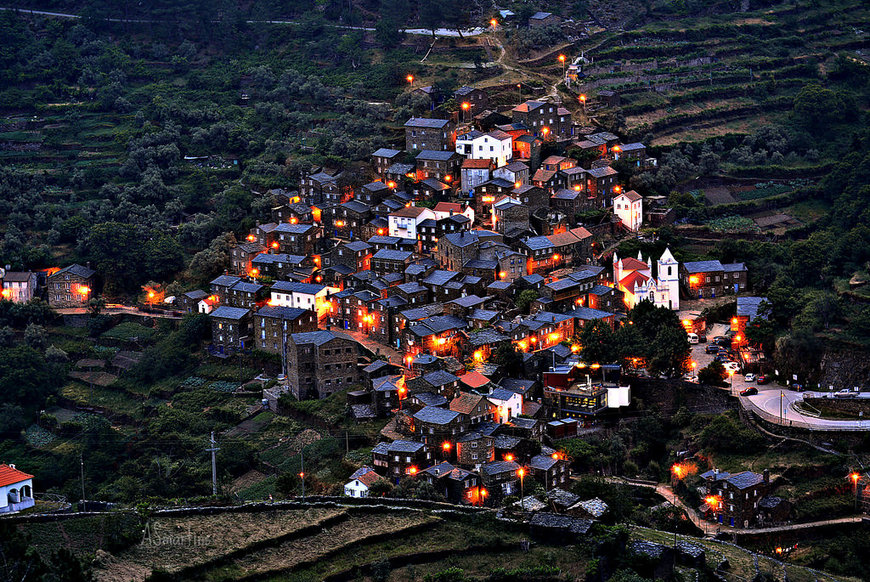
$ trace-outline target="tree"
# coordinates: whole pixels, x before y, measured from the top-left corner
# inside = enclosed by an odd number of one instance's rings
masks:
[[[609,324],[603,320],[596,320],[584,325],[580,332],[579,337],[582,348],[582,355],[585,362],[592,363],[609,363],[615,360],[617,356],[614,343],[614,334]]]
[[[814,83],[803,87],[794,98],[793,107],[794,117],[798,124],[815,131],[822,131],[826,134],[832,130],[831,126],[841,120],[845,112],[845,105],[842,98],[836,91],[825,88],[818,84]]]
[[[399,28],[397,21],[391,17],[381,18],[376,24],[375,29],[375,39],[386,49],[392,49],[398,46],[403,40],[405,35]]]
[[[43,326],[35,324],[29,324],[25,330],[24,337],[25,343],[32,348],[38,350],[44,350],[47,345],[47,335]]]
[[[444,23],[444,16],[442,4],[441,0],[422,0],[420,8],[420,22],[423,27],[431,30],[434,38],[436,30]]]
[[[651,374],[681,375],[684,371],[691,350],[685,330],[681,327],[664,327],[656,334],[652,343],[649,361],[649,370]]]
[[[522,312],[527,313],[532,302],[533,302],[539,298],[539,293],[532,289],[526,289],[520,293],[515,302],[516,307]]]
[[[718,361],[712,361],[709,365],[701,369],[698,373],[698,379],[699,383],[714,386],[724,386],[725,384],[726,371],[722,363]]]

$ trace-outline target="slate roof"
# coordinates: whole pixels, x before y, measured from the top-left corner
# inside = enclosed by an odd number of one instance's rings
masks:
[[[291,293],[297,293],[315,295],[327,287],[326,286],[317,284],[283,281],[277,281],[271,286],[272,291],[277,291]]]
[[[577,505],[593,517],[598,518],[608,511],[608,505],[598,497],[585,501],[579,502]]]
[[[351,200],[341,204],[341,207],[359,214],[365,214],[371,210],[370,206],[362,202],[355,200]]]
[[[482,466],[480,472],[486,475],[498,475],[496,474],[511,472],[516,473],[520,466],[518,463],[511,461],[492,461],[494,462],[487,463]]]
[[[438,161],[448,161],[452,158],[457,155],[456,152],[448,150],[423,150],[416,156],[415,160]]]
[[[723,266],[721,262],[717,260],[710,260],[706,261],[696,261],[683,263],[685,270],[689,273],[704,273],[708,272],[721,271],[723,270]]]
[[[281,223],[275,228],[275,232],[291,234],[305,234],[317,227],[311,224],[299,224]]]
[[[349,336],[340,332],[321,330],[316,331],[297,333],[290,336],[295,344],[304,344],[311,343],[319,346],[336,338],[344,339],[356,343],[354,339]]]
[[[418,411],[413,417],[420,422],[439,425],[446,425],[458,418],[461,413],[454,411],[434,406],[427,406]]]
[[[436,129],[442,128],[448,124],[450,120],[444,119],[420,118],[412,117],[403,125],[406,127],[412,127]]]
[[[210,282],[210,285],[215,285],[229,287],[242,280],[238,277],[229,275],[221,275],[216,278]]]
[[[647,147],[643,143],[637,142],[632,142],[634,143],[625,144],[620,147],[623,152],[635,151],[644,149]]]
[[[95,275],[96,271],[80,264],[72,264],[58,271],[49,277],[51,278],[62,274],[72,274],[86,279]],[[13,468],[12,471],[16,471]]]
[[[387,451],[390,453],[416,453],[424,448],[424,444],[419,442],[403,440],[398,440],[391,443],[387,446]]]
[[[619,173],[611,167],[608,166],[603,168],[593,168],[587,171],[594,178],[601,178],[616,175]]]
[[[529,249],[534,250],[538,250],[549,249],[553,248],[553,244],[548,237],[544,236],[539,236],[535,237],[530,237],[523,240],[523,242]]]
[[[766,297],[737,297],[736,316],[743,316],[748,317],[750,321],[758,317],[759,308],[762,302],[767,301]]]
[[[579,307],[567,313],[576,319],[585,320],[602,319],[613,316],[615,314],[608,312],[586,307]]]
[[[534,380],[511,378],[504,378],[500,380],[499,385],[504,389],[524,395],[528,393],[530,389],[534,386],[535,382]]]
[[[516,395],[516,393],[502,388],[496,388],[489,394],[488,398],[496,400],[505,401],[509,400]]]
[[[728,483],[741,490],[758,485],[764,482],[763,475],[750,471],[745,471],[740,473],[734,474],[726,479]]]
[[[417,322],[415,325],[411,326],[410,331],[420,337],[442,333],[449,330],[463,329],[467,327],[467,322],[454,316],[444,315],[436,315]]]
[[[546,455],[536,455],[529,461],[529,466],[534,469],[546,471],[550,469],[558,463],[558,461],[550,456]]]
[[[466,392],[462,392],[451,401],[449,405],[449,409],[469,415],[473,413],[476,408],[484,398],[484,396],[479,395]]]
[[[461,274],[456,271],[444,270],[438,269],[429,274],[422,282],[426,284],[436,286],[443,286]]]
[[[220,306],[210,313],[210,317],[224,319],[239,320],[249,313],[249,309],[226,306]]]
[[[260,284],[252,283],[244,281],[239,281],[231,286],[230,289],[234,291],[247,292],[252,293],[256,293],[265,287]]]
[[[447,405],[447,399],[442,395],[429,392],[421,392],[411,396],[419,401],[426,407],[432,406],[437,407]]]
[[[256,315],[269,318],[276,318],[284,320],[295,320],[304,315],[311,313],[309,310],[291,307],[271,306],[266,305],[257,311]]]
[[[519,437],[508,435],[499,435],[495,437],[494,445],[496,449],[507,450],[514,449],[523,440]]]
[[[374,157],[382,157],[391,158],[401,153],[401,151],[393,149],[385,148],[380,148],[371,154]]]
[[[409,251],[404,251],[389,249],[381,249],[372,256],[372,259],[404,261],[412,257],[413,253]]]
[[[460,378],[443,370],[435,370],[437,371],[430,372],[422,376],[422,379],[427,383],[435,387],[443,386],[454,383]]]

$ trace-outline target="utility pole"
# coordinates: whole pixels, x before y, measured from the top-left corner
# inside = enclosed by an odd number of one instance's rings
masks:
[[[217,497],[217,483],[216,460],[216,453],[219,449],[216,445],[214,434],[213,430],[210,435],[210,441],[211,447],[205,450],[208,452],[211,452],[212,476],[212,495]]]
[[[85,495],[84,476],[83,454],[84,453],[80,452],[80,471],[81,479],[82,501],[82,510],[84,510],[85,499]]]

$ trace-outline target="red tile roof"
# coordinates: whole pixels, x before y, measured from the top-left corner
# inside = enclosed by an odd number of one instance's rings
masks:
[[[622,259],[623,270],[644,270],[650,268],[647,264],[637,259],[630,257]]]
[[[11,485],[33,478],[33,475],[27,474],[12,467],[4,464],[5,465],[0,465],[0,487]]]
[[[489,168],[492,163],[491,159],[465,159],[462,164],[462,168],[467,169],[485,169]]]
[[[644,283],[648,280],[648,277],[638,271],[634,271],[620,281],[620,285],[625,289],[634,294],[635,286]]]
[[[475,371],[472,371],[460,377],[460,381],[465,384],[471,388],[479,388],[489,383],[491,381],[479,372]]]

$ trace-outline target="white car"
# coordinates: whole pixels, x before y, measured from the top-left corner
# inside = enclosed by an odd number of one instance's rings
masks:
[[[744,381],[747,382],[753,382],[757,379],[756,378],[755,374],[751,373],[744,375]]]
[[[736,372],[738,371],[740,367],[738,363],[737,362],[729,361],[724,364],[724,368],[729,371]]]

